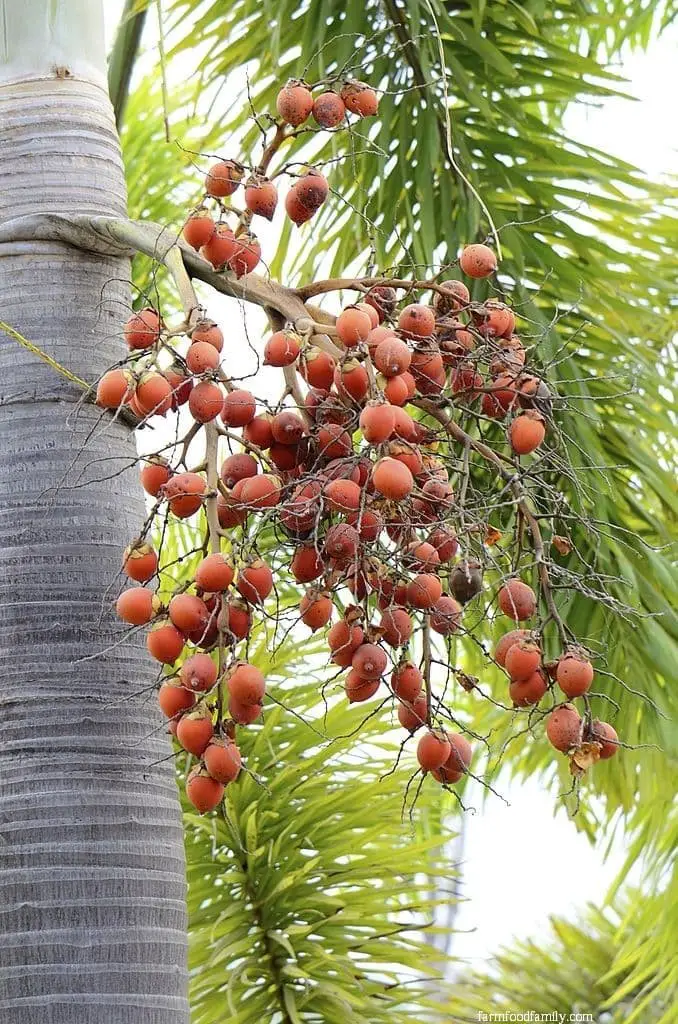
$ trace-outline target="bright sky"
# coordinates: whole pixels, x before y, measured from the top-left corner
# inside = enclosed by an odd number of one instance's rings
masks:
[[[492,797],[477,815],[467,815],[463,860],[463,893],[469,902],[463,903],[454,925],[466,933],[455,937],[452,953],[477,966],[514,938],[537,938],[547,935],[549,914],[573,916],[587,901],[600,902],[623,861],[624,843],[616,839],[605,864],[602,857],[610,836],[602,836],[594,847],[581,835],[536,780],[520,783],[505,782],[499,787],[510,803],[509,807]],[[675,91],[666,85],[673,80],[678,31],[673,31],[647,53],[628,53],[620,69],[629,82],[628,91],[640,101],[609,100],[597,108],[580,106],[569,111],[566,124],[570,135],[618,155],[642,167],[653,179],[677,170],[678,122],[675,116]],[[111,40],[122,5],[121,0],[106,0],[107,32]],[[527,884],[515,884],[513,865],[530,864]]]

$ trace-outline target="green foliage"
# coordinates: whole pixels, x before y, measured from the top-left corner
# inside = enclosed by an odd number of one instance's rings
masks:
[[[441,862],[442,837],[415,837],[401,818],[403,773],[388,774],[397,751],[384,735],[384,718],[374,718],[364,731],[365,708],[353,709],[329,696],[326,713],[320,697],[321,679],[308,670],[308,659],[321,644],[315,641],[301,658],[286,649],[272,662],[262,641],[249,656],[266,671],[274,698],[285,706],[268,705],[262,726],[239,731],[248,770],[228,787],[222,815],[205,819],[187,811],[187,847],[193,981],[192,996],[195,1024],[211,1024],[218,1019],[246,1022],[282,1020],[312,1022],[414,1021],[442,987],[440,959],[427,943],[436,904],[449,902],[449,897],[430,898],[429,871],[452,878],[452,867]],[[356,734],[360,731],[362,756],[356,756]]]
[[[662,905],[675,894],[675,878],[669,887],[648,899],[647,894],[636,890],[629,892],[618,910],[590,907],[578,922],[551,919],[552,936],[547,944],[529,940],[500,951],[491,970],[486,973],[476,973],[459,980],[447,1008],[451,1021],[477,1020],[479,1011],[486,1013],[525,1013],[528,1009],[545,1015],[557,1010],[561,1015],[591,1014],[591,1020],[614,1024],[672,1024],[676,1019],[676,999],[678,980],[671,944],[677,922],[675,898],[671,912],[673,933],[657,924],[663,913]],[[649,927],[638,953],[638,918]],[[662,956],[646,960],[642,953],[649,947]]]

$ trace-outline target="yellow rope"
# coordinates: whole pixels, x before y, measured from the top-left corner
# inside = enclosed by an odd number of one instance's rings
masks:
[[[91,385],[64,367],[9,325],[0,320],[0,330],[1,330],[39,358],[53,369],[59,374],[77,385],[81,388],[89,391]]]

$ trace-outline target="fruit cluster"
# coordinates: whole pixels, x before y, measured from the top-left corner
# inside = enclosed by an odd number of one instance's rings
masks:
[[[447,787],[469,773],[474,749],[461,731],[444,728],[453,719],[433,685],[431,648],[465,632],[464,607],[484,594],[490,549],[502,535],[468,511],[469,450],[503,470],[506,487],[520,486],[524,455],[539,459],[552,411],[552,392],[516,332],[516,311],[500,300],[475,301],[462,279],[411,281],[383,278],[352,282],[358,300],[319,325],[310,314],[276,324],[264,347],[264,363],[281,369],[285,379],[280,402],[268,406],[229,377],[223,364],[224,334],[216,323],[190,309],[182,326],[171,330],[154,308],[134,312],[123,329],[131,359],[106,373],[98,384],[97,403],[107,409],[129,408],[141,422],[184,409],[192,425],[174,447],[173,461],[156,455],[141,470],[142,485],[156,503],[143,531],[124,553],[124,573],[138,585],[124,591],[117,601],[118,616],[132,627],[149,626],[147,649],[164,668],[158,699],[179,745],[200,760],[187,777],[187,796],[200,812],[215,808],[242,767],[235,732],[260,718],[267,680],[243,655],[257,615],[269,614],[276,573],[282,565],[301,589],[297,616],[311,631],[326,630],[331,664],[343,671],[346,699],[357,704],[380,694],[393,703],[405,735],[421,732],[416,754],[421,769]],[[506,672],[513,709],[540,710],[552,746],[570,755],[573,773],[617,752],[615,729],[591,718],[587,695],[595,673],[587,652],[571,642],[560,623],[560,656],[548,662],[544,654],[544,628],[555,617],[547,580],[521,552],[522,528],[518,521],[506,573],[490,565],[498,589],[489,599],[511,621],[533,625],[506,633],[489,659]],[[258,245],[244,227],[252,214],[273,215],[276,189],[259,174],[245,183],[246,209],[235,232],[201,209],[190,214],[183,235],[212,265],[238,277],[251,272],[258,261]],[[277,138],[312,115],[323,128],[339,124],[347,109],[363,117],[376,112],[376,95],[360,82],[315,97],[303,83],[291,82],[279,93]],[[162,602],[150,585],[163,573],[162,554],[147,541],[154,514],[200,522],[205,539],[199,563],[172,596]],[[327,182],[312,170],[293,185],[287,213],[301,224],[300,210],[317,209],[327,193]],[[471,281],[494,277],[498,260],[488,244],[470,244],[461,251],[458,269]],[[240,186],[244,168],[224,160],[208,172],[205,192],[219,203]],[[190,470],[186,460],[198,437],[205,437],[205,456]],[[274,537],[275,568],[259,555],[264,537]],[[481,424],[496,433],[490,449],[476,429]],[[535,573],[538,594],[520,575]],[[419,642],[424,655],[417,665],[414,652]],[[583,700],[583,717],[570,701]]]
[[[292,80],[278,93],[276,105],[281,120],[275,137],[265,149],[260,163],[248,171],[244,164],[232,159],[220,160],[211,166],[206,174],[204,200],[190,213],[183,230],[185,240],[218,270],[227,267],[238,277],[253,271],[261,260],[261,247],[250,227],[254,215],[272,221],[278,204],[278,190],[274,181],[284,170],[271,175],[269,168],[271,160],[286,140],[294,138],[303,123],[311,116],[320,129],[335,129],[347,122],[349,112],[361,118],[377,115],[378,99],[374,90],[364,83],[352,80],[345,82],[340,92],[325,90],[314,98],[311,88],[301,81]],[[320,171],[312,167],[297,177],[285,196],[286,214],[297,227],[305,223],[318,212],[329,194],[328,180]],[[244,211],[225,203],[243,185]],[[215,220],[208,205],[212,201],[220,216]],[[228,222],[229,215],[238,219],[232,228]]]

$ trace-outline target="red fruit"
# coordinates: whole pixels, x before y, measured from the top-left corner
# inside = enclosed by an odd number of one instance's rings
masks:
[[[199,709],[184,715],[179,721],[176,730],[176,738],[186,751],[200,758],[213,736],[213,725],[208,712]]]
[[[356,360],[351,359],[344,362],[340,371],[335,369],[335,383],[338,393],[343,397],[349,397],[359,404],[363,402],[369,390],[369,376],[364,366]]]
[[[495,647],[494,658],[498,665],[504,667],[507,654],[510,648],[520,640],[530,638],[530,631],[520,629],[510,631],[502,636]]]
[[[313,108],[314,103],[311,91],[298,81],[294,80],[287,83],[279,92],[276,99],[276,109],[282,120],[293,127],[298,127],[307,119]]]
[[[324,494],[327,506],[334,511],[343,512],[355,511],[359,508],[362,494],[361,488],[351,480],[343,479],[334,479],[324,486]]]
[[[274,443],[269,450],[269,457],[274,466],[282,472],[290,472],[296,469],[303,460],[304,453],[298,444],[286,444]]]
[[[531,706],[538,703],[547,691],[548,687],[547,680],[541,671],[536,671],[525,679],[518,680],[512,679],[509,688],[509,694],[514,706],[521,707]],[[518,645],[514,645],[510,650],[512,651]]]
[[[430,543],[424,541],[416,540],[407,545],[406,556],[407,564],[412,567],[421,570],[427,570],[434,569],[440,564],[440,559],[436,550]]]
[[[438,577],[431,574],[423,573],[416,576],[411,580],[407,587],[407,597],[408,603],[417,608],[422,609],[432,608],[442,598],[442,586]]]
[[[259,465],[255,458],[247,453],[239,453],[228,456],[221,465],[220,472],[221,478],[227,487],[232,488],[238,481],[256,476],[259,470]]]
[[[273,442],[273,438],[271,426],[272,417],[267,413],[254,417],[250,422],[246,424],[243,430],[243,439],[260,449],[265,450],[269,448]]]
[[[482,409],[485,414],[494,418],[503,419],[507,412],[515,403],[518,393],[515,378],[509,374],[504,374],[497,377],[491,385],[491,392],[483,395]]]
[[[227,394],[223,401],[223,408],[221,415],[223,421],[227,426],[241,427],[251,422],[255,416],[256,408],[256,401],[251,392],[241,389],[236,389]]]
[[[366,679],[359,675],[355,670],[351,670],[347,676],[344,685],[346,695],[350,703],[364,702],[369,699],[379,690],[380,679]]]
[[[314,346],[310,346],[304,352],[300,361],[299,371],[310,386],[328,391],[333,383],[336,364],[332,356]]]
[[[393,458],[385,457],[375,464],[371,479],[374,488],[385,497],[394,500],[401,500],[411,493],[414,485],[414,480],[412,474],[407,466]]]
[[[274,416],[271,422],[272,433],[274,440],[280,444],[287,445],[297,445],[305,433],[305,424],[298,414],[290,410],[284,410]]]
[[[384,388],[384,394],[386,398],[393,406],[400,407],[405,405],[414,395],[416,390],[414,379],[410,373],[407,371],[401,375],[388,379]]]
[[[134,377],[130,371],[122,369],[115,369],[106,372],[98,382],[96,394],[96,404],[103,408],[116,409],[128,402],[133,397],[135,390]]]
[[[364,640],[364,633],[362,627],[355,625],[350,625],[343,619],[331,626],[327,636],[327,640],[332,654],[331,660],[340,667],[347,668],[351,665],[353,656]]]
[[[172,390],[172,408],[176,410],[187,402],[194,385],[191,378],[177,362],[168,368],[163,370],[163,374],[168,381]]]
[[[386,654],[378,645],[370,643],[363,643],[354,653],[351,664],[354,670],[364,679],[377,679],[382,676],[386,668],[388,659]]]
[[[452,748],[446,733],[442,731],[428,731],[419,741],[417,748],[417,759],[424,771],[430,771],[441,768],[450,756]]]
[[[264,676],[257,667],[245,662],[239,662],[228,677],[228,687],[230,696],[237,704],[248,706],[261,705],[266,689]]]
[[[371,320],[368,314],[354,306],[348,306],[339,315],[336,322],[336,330],[340,339],[346,347],[352,347],[366,341],[372,328]]]
[[[319,629],[325,627],[329,622],[331,618],[333,607],[332,602],[328,596],[311,591],[303,596],[300,603],[300,617],[302,622],[306,625],[314,632]]]
[[[291,561],[290,568],[297,582],[302,583],[313,582],[321,576],[324,570],[324,564],[322,558],[314,546],[310,545],[297,548]]]
[[[305,206],[302,204],[295,184],[288,192],[285,198],[285,211],[292,222],[298,227],[302,225],[311,219],[316,211]]]
[[[229,633],[238,640],[241,640],[248,636],[251,629],[251,615],[248,607],[246,603],[239,601],[230,601],[226,607],[227,628]]]
[[[240,751],[235,743],[229,739],[213,738],[206,748],[203,754],[203,760],[205,767],[211,778],[225,785],[234,781],[238,776],[242,763]]]
[[[280,518],[281,524],[289,531],[295,534],[308,532],[317,526],[322,512],[320,499],[321,487],[319,481],[314,481],[297,488],[290,499],[281,507]]]
[[[186,794],[189,801],[201,815],[214,809],[222,802],[224,792],[224,785],[211,777],[200,765],[196,765],[189,773],[186,783]]]
[[[319,95],[314,101],[312,111],[312,115],[317,124],[321,127],[327,129],[334,128],[344,119],[346,110],[344,102],[339,95],[331,91]]]
[[[418,304],[410,304],[401,311],[398,322],[401,331],[408,337],[416,339],[432,336],[435,326],[435,316],[432,308]]]
[[[216,593],[226,590],[233,582],[234,570],[222,554],[214,553],[207,556],[199,563],[195,575],[195,584],[207,593]]]
[[[371,304],[364,301],[362,301],[355,304],[356,308],[366,313],[370,317],[371,327],[370,336],[379,327],[380,321],[379,315],[376,309]],[[369,336],[368,338],[368,345],[369,343]]]
[[[341,91],[341,98],[347,109],[361,117],[376,116],[378,108],[378,98],[376,92],[368,85],[359,81],[351,80],[344,85]]]
[[[340,523],[329,527],[325,539],[325,551],[330,557],[342,562],[349,561],[356,555],[360,543],[359,534],[355,528],[346,523]]]
[[[272,570],[259,558],[241,570],[236,584],[237,588],[243,597],[251,603],[261,603],[268,597],[272,590],[274,585]]]
[[[469,304],[470,300],[470,292],[464,283],[454,279],[440,282],[440,287],[444,290],[441,292],[436,292],[433,299],[433,306],[436,313],[439,317],[444,317],[454,312],[458,312]]]
[[[205,210],[200,210],[188,217],[184,225],[183,232],[183,236],[186,242],[195,249],[199,250],[203,245],[207,244],[214,234],[215,224],[209,213]]]
[[[146,643],[148,651],[157,661],[167,664],[173,664],[180,655],[184,646],[184,635],[170,623],[164,623],[152,628],[146,636]]]
[[[397,295],[395,289],[389,286],[374,286],[367,294],[364,301],[373,307],[378,314],[380,321],[393,315],[397,304]]]
[[[509,438],[513,451],[520,456],[533,452],[543,441],[545,437],[545,428],[543,416],[534,410],[528,410],[515,418],[512,422],[509,429]]]
[[[400,703],[397,710],[398,719],[402,727],[412,734],[426,723],[427,713],[427,699],[425,694],[421,694],[411,705]]]
[[[495,272],[497,268],[497,259],[494,251],[484,244],[472,244],[465,247],[462,252],[459,261],[460,269],[470,277],[475,279],[486,278]]]
[[[457,537],[453,531],[445,527],[441,526],[432,531],[429,537],[429,543],[433,545],[437,552],[441,563],[446,563],[452,560],[457,553],[459,545]]]
[[[219,364],[219,354],[213,345],[206,342],[193,342],[189,348],[186,357],[186,363],[188,368],[192,373],[197,375],[206,373],[217,368]]]
[[[350,434],[339,424],[330,422],[324,425],[318,432],[317,439],[319,454],[325,458],[330,459],[344,458],[352,454],[352,443]]]
[[[160,610],[162,606],[157,595],[143,587],[135,587],[122,593],[116,603],[116,613],[120,619],[132,625],[143,625],[149,622]]]
[[[210,613],[204,601],[195,595],[185,593],[176,595],[170,600],[168,608],[169,616],[174,626],[184,634],[192,633],[205,629],[210,617]]]
[[[594,676],[594,670],[590,661],[582,655],[576,652],[569,652],[559,658],[556,673],[556,679],[561,689],[566,696],[572,698],[581,696],[589,690]]]
[[[618,743],[618,735],[615,729],[609,724],[596,719],[594,719],[591,726],[592,738],[601,744],[600,757],[601,760],[608,759],[616,754],[619,748]]]
[[[179,677],[182,684],[188,690],[205,692],[210,690],[215,685],[217,678],[217,665],[207,653],[196,653],[188,658],[181,667]]]
[[[348,515],[346,520],[349,524],[357,529],[361,540],[371,543],[378,539],[384,525],[382,517],[376,512],[370,509],[362,509]]]
[[[196,695],[177,683],[168,681],[163,683],[160,687],[158,693],[158,699],[161,710],[166,717],[172,719],[178,715],[191,708],[196,702]]]
[[[261,216],[270,221],[273,219],[278,200],[278,194],[275,185],[269,180],[265,178],[254,178],[248,183],[245,189],[245,205],[252,214]]]
[[[457,631],[462,615],[462,607],[453,597],[446,595],[442,595],[435,603],[431,612],[429,620],[431,628],[438,633],[445,636],[449,635]]]
[[[533,589],[518,579],[510,579],[499,591],[498,599],[499,607],[504,614],[516,621],[522,621],[528,619],[535,613],[537,604]]]
[[[163,494],[169,503],[169,507],[173,514],[179,518],[188,518],[200,509],[206,490],[206,483],[203,477],[196,473],[183,473],[173,476],[163,488]]]
[[[406,645],[411,637],[413,626],[411,617],[405,609],[398,607],[386,607],[382,613],[380,625],[382,631],[382,639],[391,646],[398,647]]]
[[[148,543],[138,542],[126,548],[123,558],[123,569],[129,578],[137,582],[144,583],[151,579],[158,569],[158,555]]]
[[[526,359],[526,352],[519,338],[515,335],[508,339],[498,341],[501,347],[498,353],[492,360],[489,367],[491,375],[495,376],[505,373],[514,373],[520,370],[524,364]]]
[[[390,378],[398,376],[409,369],[412,359],[412,354],[406,344],[394,336],[383,341],[374,349],[373,360],[376,366],[384,376]]]
[[[150,307],[146,307],[130,316],[123,329],[123,335],[129,349],[143,349],[148,348],[158,341],[161,331],[162,323],[159,313]]]
[[[292,330],[282,330],[274,333],[268,340],[264,349],[264,364],[279,367],[289,366],[297,360],[301,347],[301,338]]]
[[[229,701],[229,713],[234,722],[240,725],[250,725],[259,718],[263,709],[263,704],[243,704],[231,697]]]
[[[514,312],[503,303],[488,301],[473,315],[480,333],[487,337],[510,338],[513,334],[516,324]]]
[[[252,272],[260,262],[261,256],[261,248],[257,238],[249,232],[235,239],[234,251],[228,261],[229,268],[240,278]]]
[[[147,493],[154,497],[158,497],[160,491],[168,482],[172,476],[172,472],[167,461],[159,456],[151,456],[145,466],[141,469],[140,478],[142,486]]]
[[[546,728],[547,737],[554,747],[565,754],[571,749],[580,746],[582,734],[582,720],[576,708],[571,704],[566,704],[554,709],[547,717]]]
[[[243,505],[253,509],[260,509],[273,507],[280,502],[281,485],[278,477],[268,474],[263,474],[242,481],[240,496]]]
[[[472,747],[464,735],[446,732],[446,736],[451,746],[450,755],[440,768],[432,770],[432,775],[440,782],[446,784],[454,783],[460,780],[469,768],[472,758]]]
[[[366,342],[371,357],[381,343],[387,340],[398,338],[393,329],[383,326],[373,327],[369,334]],[[367,302],[357,303],[357,307],[366,311],[370,308],[376,316],[378,314],[374,307]]]
[[[472,402],[477,398],[484,383],[482,376],[475,371],[474,367],[471,364],[465,363],[459,365],[452,375],[451,384],[453,393],[460,396],[466,402]]]
[[[505,667],[512,681],[528,680],[541,666],[541,651],[539,645],[528,639],[520,639],[511,645],[505,656]]]
[[[413,664],[408,662],[398,665],[394,670],[391,677],[391,688],[395,696],[408,703],[413,703],[416,699],[421,691],[423,684],[423,677],[419,669]]]
[[[218,352],[222,352],[224,341],[224,335],[217,323],[207,318],[199,319],[190,334],[191,341],[195,343],[200,342],[209,344],[215,348]]]
[[[316,170],[311,169],[298,179],[292,189],[296,199],[304,209],[313,214],[321,207],[329,192],[329,186],[326,178]]]
[[[147,372],[142,374],[136,387],[135,400],[145,416],[158,415],[163,416],[172,409],[172,387],[166,378],[161,374],[153,372]]]
[[[222,410],[224,399],[221,387],[213,381],[202,381],[193,388],[190,394],[188,402],[190,413],[198,423],[206,423],[215,419]]]
[[[205,190],[208,195],[215,198],[224,198],[230,196],[237,190],[244,175],[244,169],[237,161],[225,160],[217,162],[211,166],[207,173],[205,181]]]
[[[233,232],[224,222],[216,225],[212,237],[200,250],[201,255],[217,270],[222,268],[232,257],[236,249],[236,240]]]

